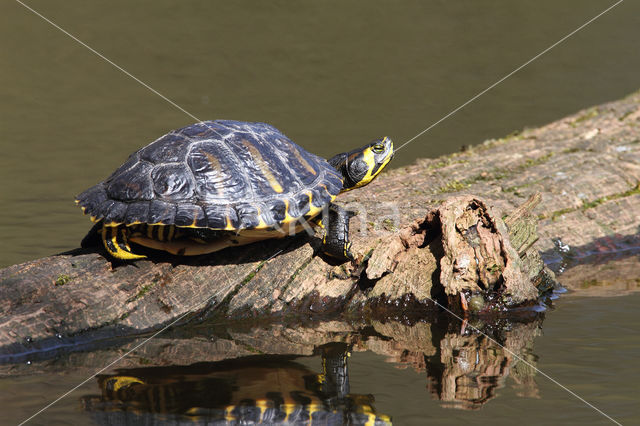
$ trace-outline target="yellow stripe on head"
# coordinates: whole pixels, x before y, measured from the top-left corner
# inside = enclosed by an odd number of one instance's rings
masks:
[[[350,152],[345,162],[340,170],[349,184],[343,188],[342,192],[348,191],[352,189],[364,186],[371,182],[386,166],[393,157],[393,143],[390,138],[385,137],[371,143],[360,149]],[[362,173],[366,170],[363,176]]]
[[[363,151],[362,156],[362,160],[366,163],[367,167],[367,174],[353,187],[356,188],[361,187],[366,185],[371,182],[375,176],[372,173],[376,165],[375,158],[372,149],[369,147]],[[377,172],[379,173],[380,168]]]

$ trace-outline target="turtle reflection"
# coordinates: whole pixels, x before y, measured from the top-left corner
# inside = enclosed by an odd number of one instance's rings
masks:
[[[178,424],[182,423],[231,424],[256,424],[391,425],[389,417],[375,412],[373,395],[350,394],[348,370],[349,347],[342,343],[331,343],[318,348],[322,358],[322,372],[318,375],[289,356],[258,356],[214,363],[203,363],[190,366],[155,367],[119,370],[119,374],[97,376],[102,395],[83,397],[84,408],[90,412],[98,424]]]

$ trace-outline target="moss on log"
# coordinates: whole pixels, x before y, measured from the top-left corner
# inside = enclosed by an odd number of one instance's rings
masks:
[[[107,261],[100,250],[77,250],[8,267],[0,271],[0,352],[17,353],[53,345],[68,344],[105,335],[127,335],[156,330],[167,324],[211,316],[222,319],[295,314],[374,316],[410,309],[424,311],[433,308],[432,299],[463,309],[471,296],[492,287],[507,305],[532,301],[551,274],[545,271],[539,252],[547,262],[570,269],[565,257],[606,237],[632,249],[625,241],[636,234],[640,226],[640,96],[639,92],[619,101],[599,106],[536,129],[528,129],[503,139],[487,141],[466,151],[441,158],[418,160],[414,165],[392,170],[365,188],[345,194],[338,199],[342,205],[360,212],[352,221],[353,249],[358,257],[357,264],[332,266],[314,254],[318,241],[305,235],[283,240],[273,240],[186,260],[169,257],[117,265]],[[485,268],[464,270],[470,258],[482,261]],[[484,218],[479,230],[474,220]]]

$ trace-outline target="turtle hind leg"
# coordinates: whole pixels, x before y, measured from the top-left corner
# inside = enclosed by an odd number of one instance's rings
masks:
[[[129,229],[125,226],[102,226],[101,233],[102,241],[107,252],[114,258],[125,260],[132,260],[146,258],[146,256],[133,253],[128,243]]]

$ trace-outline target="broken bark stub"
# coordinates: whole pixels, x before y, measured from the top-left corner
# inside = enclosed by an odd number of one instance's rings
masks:
[[[535,194],[522,207],[516,210],[507,219],[512,226],[508,230],[499,213],[477,197],[467,196],[451,198],[436,209],[430,210],[423,219],[417,220],[394,235],[379,241],[374,247],[365,270],[366,278],[375,284],[366,294],[356,294],[351,301],[364,303],[376,299],[389,302],[397,301],[401,307],[409,294],[424,309],[433,299],[446,304],[445,298],[449,297],[449,308],[457,309],[462,304],[465,311],[463,292],[467,296],[480,295],[482,300],[491,303],[483,303],[485,312],[536,302],[539,294],[537,284],[548,281],[553,287],[553,274],[545,268],[537,253],[529,243],[537,238],[535,220],[530,213],[540,200],[539,194]],[[509,242],[514,235],[518,236],[515,247]]]
[[[466,290],[472,294],[497,292],[501,293],[506,304],[515,305],[534,300],[538,297],[538,291],[531,281],[518,252],[511,246],[508,228],[497,213],[478,198],[470,196],[449,199],[426,219],[432,223],[437,223],[441,226],[444,255],[440,261],[440,280],[446,294],[453,297]]]

